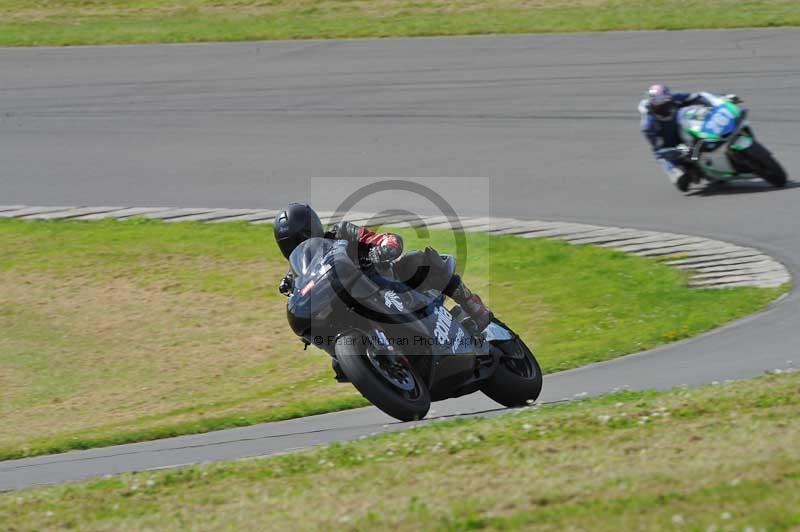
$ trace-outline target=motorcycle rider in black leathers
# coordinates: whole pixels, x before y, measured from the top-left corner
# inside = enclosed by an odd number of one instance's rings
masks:
[[[422,251],[413,251],[403,255],[403,242],[401,236],[390,233],[378,233],[345,221],[335,224],[325,231],[316,212],[307,204],[291,203],[275,217],[273,229],[276,241],[284,256],[288,259],[292,251],[307,238],[318,237],[347,241],[349,253],[356,263],[362,266],[391,262],[397,278],[415,289],[435,289],[452,298],[467,314],[473,321],[475,331],[480,332],[490,324],[494,317],[478,295],[473,293],[467,288],[458,274],[450,275],[440,254],[430,247]],[[280,282],[279,291],[287,296],[292,291],[294,284],[293,274],[289,271]],[[339,381],[344,379],[334,358],[333,364]]]

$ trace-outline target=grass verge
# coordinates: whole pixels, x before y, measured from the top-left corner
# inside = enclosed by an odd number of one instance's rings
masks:
[[[281,456],[126,475],[68,485],[23,490],[0,495],[0,518],[12,531],[64,528],[101,530],[240,529],[464,530],[468,529],[607,530],[789,530],[800,526],[800,433],[800,373],[794,372],[731,383],[663,392],[619,393],[575,403],[531,408],[489,419],[462,419]]]
[[[800,24],[800,11],[795,0],[607,0],[498,0],[491,2],[471,0],[384,0],[378,1],[350,0],[62,0],[54,2],[13,0],[0,0],[0,45],[11,46],[214,41],[237,41],[242,40],[403,36],[664,29],[795,26]]]
[[[194,433],[343,409],[366,404],[352,386],[334,383],[327,355],[313,349],[304,351],[285,323],[285,300],[274,287],[287,266],[273,242],[271,226],[239,224],[162,223],[153,221],[55,222],[0,220],[0,417],[0,458],[5,459]],[[499,316],[531,343],[545,371],[550,372],[623,355],[700,333],[765,305],[784,290],[745,288],[721,290],[689,290],[684,273],[652,261],[596,247],[568,245],[564,242],[469,234],[465,277],[469,285],[484,296]],[[454,249],[453,235],[440,230],[421,235],[404,232],[407,250],[431,244],[445,252]]]

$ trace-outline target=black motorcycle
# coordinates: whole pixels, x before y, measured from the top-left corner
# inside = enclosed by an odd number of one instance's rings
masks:
[[[387,414],[403,421],[421,419],[427,414],[431,402],[468,394],[479,390],[495,401],[507,407],[520,406],[534,402],[542,391],[542,377],[540,367],[532,352],[518,336],[497,319],[482,332],[471,332],[473,323],[460,307],[445,308],[443,295],[437,290],[414,290],[392,279],[391,270],[382,270],[377,264],[365,269],[354,263],[347,254],[347,242],[313,237],[299,245],[289,257],[295,283],[287,304],[287,318],[293,330],[307,346],[312,344],[324,350],[336,359],[342,372],[364,397]],[[443,255],[451,275],[456,271],[453,257]]]

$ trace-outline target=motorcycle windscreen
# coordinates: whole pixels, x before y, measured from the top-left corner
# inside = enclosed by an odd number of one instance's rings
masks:
[[[700,131],[700,137],[706,139],[721,139],[733,132],[736,128],[739,114],[735,107],[727,103],[715,106],[711,109],[706,116]]]
[[[295,276],[295,284],[300,290],[302,296],[306,295],[303,291],[307,287],[314,288],[313,282],[317,282],[326,274],[330,272],[336,280],[337,289],[342,289],[355,299],[361,299],[373,294],[379,290],[378,286],[371,282],[352,261],[347,253],[348,241],[319,238],[311,238],[299,245],[292,253],[289,260],[291,269]]]
[[[295,277],[295,282],[296,286],[303,286],[310,280],[324,272],[320,271],[326,267],[324,258],[332,252],[336,246],[337,241],[321,238],[311,238],[300,244],[291,254],[289,260],[291,269]]]

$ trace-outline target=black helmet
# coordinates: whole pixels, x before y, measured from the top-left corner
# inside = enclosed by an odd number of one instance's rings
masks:
[[[276,215],[273,226],[275,239],[284,256],[288,259],[293,250],[304,241],[313,237],[323,237],[324,231],[320,219],[314,210],[307,204],[291,203],[284,210]]]

